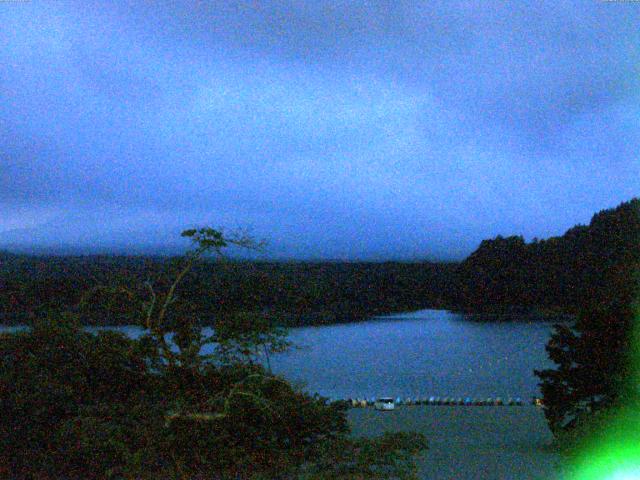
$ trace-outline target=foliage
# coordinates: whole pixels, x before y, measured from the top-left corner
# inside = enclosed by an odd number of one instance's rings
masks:
[[[210,406],[208,413],[192,412],[187,408],[171,417],[169,433],[173,454],[182,471],[190,478],[198,474],[216,472],[224,478],[253,478],[261,475],[267,478],[293,478],[304,461],[314,460],[314,444],[340,437],[347,433],[346,421],[341,411],[329,405],[323,400],[295,392],[289,384],[278,378],[255,373],[232,385],[230,389],[219,393],[223,401],[214,406]]]
[[[99,303],[97,311],[118,310],[148,331],[136,341],[116,332],[101,331],[95,334],[81,330],[77,316],[57,310],[36,313],[32,331],[0,336],[0,462],[0,473],[17,480],[32,478],[98,479],[115,478],[138,479],[294,479],[308,474],[315,478],[412,478],[413,455],[427,447],[422,436],[390,435],[371,440],[350,438],[344,406],[327,403],[326,399],[297,391],[285,380],[268,372],[256,360],[258,355],[287,349],[286,332],[267,317],[244,314],[219,316],[212,335],[204,335],[196,318],[186,315],[187,310],[171,315],[181,284],[204,255],[211,251],[220,256],[224,247],[235,245],[247,248],[261,248],[246,236],[226,236],[214,229],[187,230],[184,235],[194,240],[194,249],[175,265],[175,279],[159,288],[149,280],[136,290],[122,284],[94,289],[83,298],[86,305]],[[210,355],[201,354],[202,346],[215,341],[219,347]],[[146,298],[136,299],[141,292],[146,292]]]
[[[214,331],[214,337],[217,347],[217,354],[220,360],[225,363],[235,363],[242,360],[252,363],[264,356],[270,371],[270,355],[274,353],[280,353],[289,349],[292,345],[287,339],[287,330],[280,326],[274,318],[250,312],[239,312],[220,316],[213,325]]]
[[[557,325],[546,348],[550,358],[558,368],[535,372],[541,379],[545,415],[554,434],[566,444],[568,439],[582,437],[575,432],[588,431],[598,412],[636,400],[637,388],[632,384],[638,359],[633,357],[637,354],[633,340],[635,335],[640,265],[640,201],[634,200],[595,217],[590,228],[590,257],[594,260],[590,268],[591,279],[583,297],[580,313],[574,326]]]
[[[384,313],[447,305],[452,285],[455,264],[437,264],[425,262],[406,263],[272,262],[219,261],[206,259],[196,263],[181,284],[180,293],[175,298],[168,315],[176,319],[197,315],[203,325],[212,325],[218,315],[236,312],[268,313],[286,326],[332,323],[357,320]],[[74,257],[37,257],[20,255],[0,262],[0,319],[5,323],[25,323],[29,321],[26,312],[37,309],[39,305],[55,301],[66,309],[80,311],[83,325],[126,325],[132,323],[128,307],[148,295],[147,279],[153,278],[154,288],[160,291],[168,289],[184,259],[157,257],[94,256]],[[108,285],[129,291],[90,292],[96,285]],[[82,298],[96,295],[103,300],[87,303],[79,310]]]
[[[628,355],[630,348],[631,328],[634,317],[631,305],[624,308],[609,304],[586,309],[581,313],[578,321],[573,328],[566,325],[555,325],[555,330],[547,346],[550,359],[556,364],[558,368],[535,372],[542,380],[541,385],[545,414],[552,431],[557,434],[564,430],[570,430],[598,410],[610,407],[618,402],[631,373]]]
[[[111,456],[78,455],[76,439],[62,433],[89,419],[87,413],[106,406],[115,410],[134,412],[136,405],[141,405],[148,401],[156,390],[156,378],[148,372],[135,342],[118,333],[102,332],[95,335],[81,331],[70,315],[61,316],[53,312],[44,312],[41,321],[36,322],[31,331],[2,336],[0,343],[0,407],[3,413],[0,424],[0,464],[11,471],[13,478],[29,478],[38,471],[37,478],[62,478],[78,470],[87,474],[93,470],[95,459],[105,463],[105,468],[110,468],[110,462],[122,463],[125,451],[113,452]],[[114,424],[108,428],[120,428]]]
[[[471,311],[503,309],[507,307],[540,307],[544,309],[559,309],[565,312],[577,313],[611,282],[624,278],[618,270],[624,271],[633,261],[633,255],[637,252],[640,223],[637,212],[640,207],[640,199],[633,199],[620,205],[614,209],[604,210],[594,215],[588,226],[579,225],[570,229],[562,236],[526,243],[522,237],[500,237],[483,241],[477,250],[461,263],[457,271],[457,291],[454,303]]]

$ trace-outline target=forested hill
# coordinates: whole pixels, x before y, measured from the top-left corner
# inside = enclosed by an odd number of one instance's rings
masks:
[[[633,273],[640,269],[640,199],[633,199],[614,208],[596,213],[588,226],[574,226],[562,236],[526,243],[521,236],[501,237],[483,241],[477,250],[461,263],[335,263],[203,262],[194,269],[179,290],[174,311],[196,315],[204,321],[219,313],[239,310],[272,313],[289,325],[329,323],[357,320],[374,315],[424,308],[444,308],[474,312],[546,310],[574,313],[589,299],[609,288],[623,289],[629,287]],[[23,323],[44,304],[75,310],[84,294],[99,285],[128,287],[141,299],[148,294],[143,285],[146,280],[152,280],[158,292],[167,288],[177,269],[179,259],[162,257],[94,256],[28,256],[0,252],[0,323]],[[83,321],[91,324],[112,324],[131,323],[125,313],[132,297],[122,295],[115,300],[93,296],[88,305],[109,305],[109,311],[84,312]]]
[[[320,263],[204,262],[195,268],[180,287],[174,311],[191,313],[205,320],[218,313],[241,310],[273,313],[289,325],[329,323],[359,320],[372,315],[446,305],[456,264],[386,262],[382,263]],[[157,291],[166,290],[177,269],[178,258],[112,256],[44,257],[4,254],[0,252],[0,323],[18,323],[28,321],[29,315],[43,305],[53,305],[76,309],[83,295],[95,286],[118,285],[133,289],[136,295],[145,298],[148,293],[143,287],[144,281],[151,278]],[[108,311],[84,312],[83,321],[90,324],[114,324],[131,323],[125,313],[132,299],[121,293],[111,304]],[[104,294],[91,297],[90,305],[110,303]]]
[[[634,274],[640,267],[640,200],[635,198],[615,208],[601,211],[593,216],[588,226],[579,225],[570,229],[562,236],[526,243],[521,236],[501,237],[483,241],[477,250],[461,263],[458,269],[453,303],[462,309],[472,311],[536,307],[574,312],[597,292],[601,292],[605,285],[620,288],[629,288]]]

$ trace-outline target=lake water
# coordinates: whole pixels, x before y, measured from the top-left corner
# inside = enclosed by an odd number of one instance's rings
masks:
[[[540,394],[533,370],[552,367],[544,348],[551,331],[552,322],[525,322],[483,323],[466,320],[460,315],[440,310],[423,310],[414,312],[392,315],[356,323],[291,329],[290,340],[301,348],[272,357],[271,362],[274,371],[295,382],[305,383],[305,390],[333,398],[388,396],[414,397],[418,396],[491,397],[520,397],[527,400]],[[138,327],[120,327],[116,329],[135,337],[142,333]],[[0,326],[0,331],[8,329]]]
[[[549,322],[537,323],[518,322],[502,323],[483,323],[466,320],[460,315],[438,310],[423,310],[357,323],[318,327],[307,327],[293,330],[290,337],[293,342],[308,348],[282,355],[272,360],[273,370],[290,379],[305,382],[309,391],[336,398],[370,397],[383,395],[396,396],[515,397],[519,396],[526,400],[539,395],[538,380],[532,370],[553,367],[544,350],[553,324]]]

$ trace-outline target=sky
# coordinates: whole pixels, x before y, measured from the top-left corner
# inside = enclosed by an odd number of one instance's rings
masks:
[[[146,253],[183,248],[178,234],[185,228],[208,225],[232,231],[240,227],[269,242],[265,258],[319,260],[458,260],[472,252],[484,238],[517,234],[528,240],[559,235],[575,224],[587,224],[594,213],[640,194],[640,3],[631,1],[437,1],[369,0],[120,2],[7,0],[0,2],[0,246],[18,251]]]

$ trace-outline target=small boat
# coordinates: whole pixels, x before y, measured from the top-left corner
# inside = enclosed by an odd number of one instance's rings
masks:
[[[395,409],[395,404],[393,398],[387,397],[382,397],[380,398],[379,398],[375,401],[374,406],[376,410],[384,411],[393,410]]]

